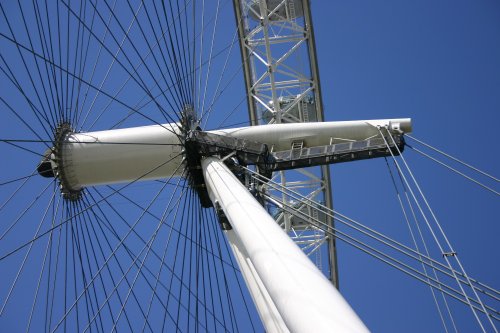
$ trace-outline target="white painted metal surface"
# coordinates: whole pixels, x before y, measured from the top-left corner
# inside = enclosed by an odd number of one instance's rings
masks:
[[[262,323],[264,323],[267,333],[285,333],[289,331],[274,302],[266,289],[264,284],[257,273],[255,268],[249,256],[240,240],[233,230],[226,230],[225,233],[234,255],[238,263],[240,270],[260,317]]]
[[[182,161],[180,141],[177,135],[181,133],[177,124],[164,124],[131,128],[92,132],[71,134],[67,136],[62,146],[63,150],[62,155],[65,178],[71,188],[76,189],[90,185],[109,184],[141,180],[165,178],[175,174],[180,176],[183,171],[180,167]]]
[[[176,123],[114,130],[71,134],[67,136],[63,145],[63,167],[66,180],[72,189],[78,189],[87,186],[101,184],[108,184],[141,180],[167,178],[173,176],[179,176],[183,173],[180,141],[179,137],[180,131]],[[392,130],[401,130],[405,132],[411,132],[411,119],[388,119],[382,120],[281,124],[235,128],[208,132],[266,143],[276,151],[290,149],[293,141],[304,140],[304,147],[324,145],[341,142],[366,139],[380,134],[375,126],[388,126]]]
[[[211,200],[220,204],[233,228],[234,233],[255,269],[255,273],[262,282],[287,328],[292,332],[368,332],[368,330],[335,288],[275,222],[265,210],[223,163],[219,159],[210,157],[203,160],[202,165],[205,179]],[[264,318],[266,327],[273,328],[275,324],[272,319]]]
[[[388,126],[390,131],[400,130],[406,133],[411,133],[411,118],[399,119],[365,120],[354,121],[295,123],[281,124],[272,124],[261,126],[256,126],[226,129],[212,132],[217,134],[224,135],[266,143],[271,148],[275,151],[288,150],[294,141],[303,141],[304,147],[318,146],[351,141],[365,140],[380,135],[377,126],[383,127]]]

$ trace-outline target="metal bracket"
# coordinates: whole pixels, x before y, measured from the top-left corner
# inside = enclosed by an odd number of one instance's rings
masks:
[[[223,210],[220,205],[218,201],[216,200],[214,205],[215,207],[215,211],[217,215],[222,230],[230,230],[233,228],[232,227]]]

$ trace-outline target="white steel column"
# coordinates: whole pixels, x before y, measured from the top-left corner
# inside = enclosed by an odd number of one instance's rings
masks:
[[[340,294],[326,278],[276,223],[273,219],[224,164],[220,159],[210,157],[201,161],[206,184],[211,200],[218,203],[227,217],[240,244],[247,255],[250,262],[263,286],[269,295],[287,328],[292,332],[368,332],[368,330]],[[272,323],[263,323],[267,326],[275,327],[276,321]]]
[[[265,327],[266,333],[286,333],[290,332],[283,320],[274,302],[259,276],[249,256],[240,240],[233,230],[226,230],[225,233],[234,255],[238,263],[241,272],[259,314],[261,321]]]

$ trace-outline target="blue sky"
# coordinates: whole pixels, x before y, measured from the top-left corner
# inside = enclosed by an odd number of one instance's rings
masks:
[[[336,120],[411,117],[413,121],[413,135],[494,175],[499,173],[498,149],[494,146],[498,132],[496,128],[500,115],[500,5],[494,1],[343,1],[323,2],[312,2],[326,118]],[[485,191],[430,161],[424,160],[411,151],[406,152],[409,163],[469,274],[494,286],[500,281],[498,240],[498,196]],[[370,328],[376,332],[436,332],[442,330],[428,289],[397,272],[385,272],[382,264],[372,262],[363,255],[352,255],[347,248],[341,247],[339,251],[341,290]],[[382,161],[366,161],[362,163],[333,166],[334,208],[392,235],[402,221],[401,212],[394,206],[395,194],[388,184],[387,170]],[[470,315],[457,315],[462,325],[460,331],[478,331]]]
[[[500,169],[497,142],[500,111],[500,3],[493,1],[311,1],[325,116],[327,121],[411,117],[414,136],[497,177]],[[407,148],[404,155],[448,238],[470,276],[499,289],[500,269],[498,196],[422,157]],[[428,287],[339,241],[338,256],[341,292],[372,332],[444,332]],[[385,161],[381,159],[331,166],[334,209],[405,244],[412,244]],[[229,56],[229,69],[223,81],[223,94],[217,99],[210,125],[214,127],[234,111],[225,124],[246,121],[243,79],[238,69],[241,57],[236,43]],[[0,328],[23,330],[30,306],[39,266],[33,265],[23,273],[16,297],[8,312],[0,318]],[[40,158],[2,142],[0,146],[7,165],[4,179],[8,180],[29,174]],[[24,225],[0,244],[1,255],[30,238],[22,230],[35,231],[36,222],[51,196],[45,193],[35,212],[24,217]],[[223,36],[215,41],[216,50],[228,45],[234,34],[234,22],[231,1],[221,1],[220,25],[217,33]],[[0,127],[3,138],[33,138],[14,114],[4,111]],[[15,206],[1,212],[0,220],[10,222],[47,183],[37,178]],[[455,301],[449,301],[460,332],[480,331],[469,309]],[[29,107],[3,73],[0,95],[23,116]],[[3,54],[21,82],[28,82],[13,44],[2,37],[0,46]],[[123,106],[112,103],[108,113],[100,119],[95,128],[104,129],[123,117]],[[156,183],[133,186],[136,203],[146,205],[158,187]],[[11,282],[24,253],[1,263],[0,272]],[[131,82],[118,97],[127,103],[136,103],[144,93],[137,94],[137,86]],[[113,77],[102,89],[110,92],[124,80],[125,73],[116,66],[111,73]],[[132,220],[138,213],[122,198],[115,198],[117,206]],[[140,33],[136,28],[130,35],[141,51],[146,48]],[[468,174],[498,191],[498,183],[474,173]],[[30,257],[34,263],[41,263],[45,240]],[[123,126],[151,124],[142,117],[133,116]],[[126,23],[132,16],[124,5],[115,11]],[[143,109],[155,119],[164,121],[153,104]],[[217,77],[214,73],[209,81],[208,96],[216,89]],[[10,284],[0,280],[2,305]],[[214,68],[221,70],[227,53],[213,61]],[[22,21],[12,14],[14,30],[23,31]],[[105,74],[107,62],[103,61],[96,70],[102,78]],[[15,187],[8,185],[1,195],[2,203]],[[104,107],[110,98],[96,98],[96,107]],[[126,45],[131,62],[138,60],[130,45]],[[0,25],[3,34],[9,35],[3,14]],[[4,9],[19,14],[13,3],[6,3]],[[434,245],[430,245],[432,256],[437,259],[441,257]],[[164,206],[154,205],[151,211],[160,215]],[[145,234],[153,231],[152,225],[140,225]],[[44,145],[25,145],[43,153]],[[141,243],[134,239],[129,245],[137,250]],[[29,96],[35,99],[34,89],[26,88]],[[211,32],[207,29],[206,51]],[[1,228],[2,234],[10,223],[4,223]],[[178,252],[169,254],[173,261]],[[118,33],[119,27],[115,24],[112,29]],[[418,147],[410,138],[408,144]],[[137,290],[148,290],[143,284]],[[28,19],[33,22],[33,16],[28,12]],[[143,69],[140,76],[148,78]],[[20,38],[26,46],[29,40]],[[448,320],[448,331],[453,331]],[[90,58],[98,57],[94,51]]]

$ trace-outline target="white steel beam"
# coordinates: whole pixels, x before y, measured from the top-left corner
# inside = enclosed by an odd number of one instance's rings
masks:
[[[224,164],[220,159],[210,157],[201,161],[206,184],[211,200],[223,210],[231,225],[235,236],[246,254],[255,272],[279,313],[280,318],[291,332],[369,332],[366,327],[335,288],[278,225],[266,211]],[[271,318],[268,324],[264,317],[266,327],[275,327],[276,320]]]

